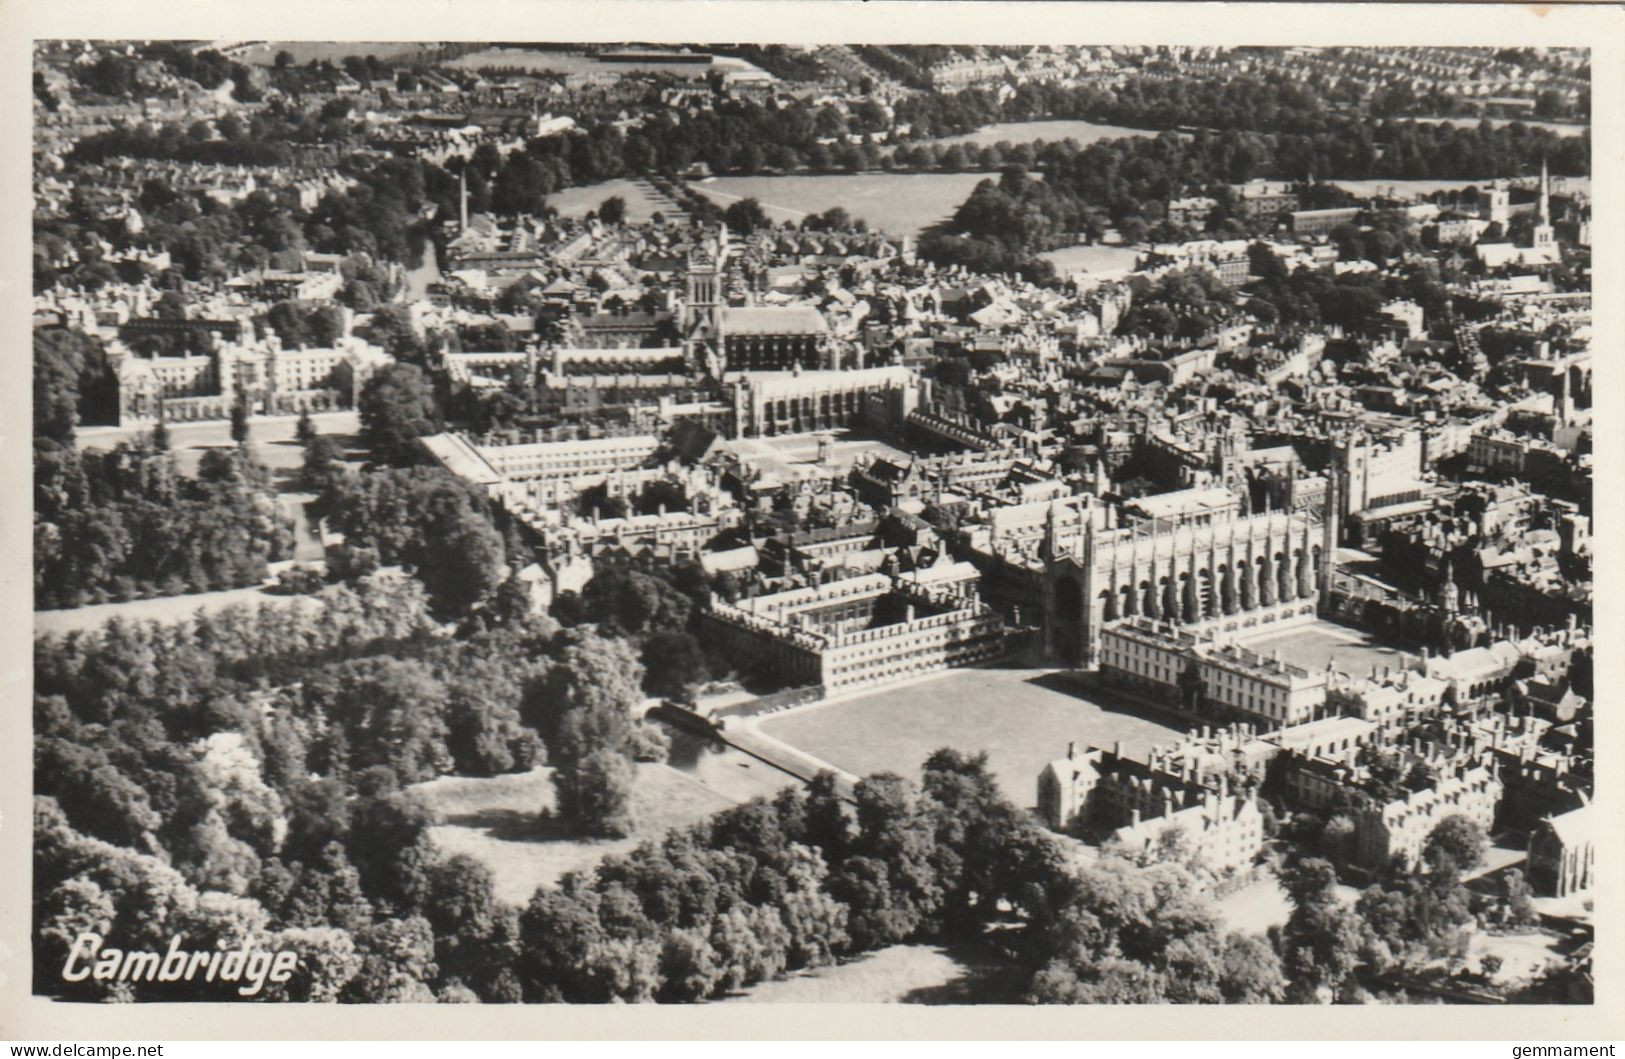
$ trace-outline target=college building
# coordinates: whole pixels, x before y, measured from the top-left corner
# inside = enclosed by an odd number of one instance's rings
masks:
[[[898,575],[875,573],[741,600],[731,604],[714,597],[704,615],[707,638],[741,661],[768,662],[789,684],[821,684],[827,694],[892,683],[934,671],[987,661],[999,656],[1005,647],[1003,619],[978,599],[976,568],[964,563],[947,563]]]
[[[1184,744],[1151,752],[1145,761],[1123,755],[1120,744],[1109,750],[1094,747],[1080,755],[1072,743],[1065,757],[1050,763],[1040,772],[1037,783],[1038,814],[1049,827],[1060,832],[1089,834],[1132,855],[1154,851],[1171,839],[1170,832],[1181,831],[1193,860],[1219,875],[1242,871],[1254,862],[1264,845],[1263,817],[1252,791],[1231,790],[1231,768],[1205,770]]]

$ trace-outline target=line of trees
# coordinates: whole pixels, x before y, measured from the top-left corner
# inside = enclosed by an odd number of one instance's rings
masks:
[[[122,443],[110,451],[61,446],[35,450],[34,562],[36,607],[53,608],[245,586],[265,580],[268,564],[292,555],[293,524],[279,506],[268,473],[243,447],[205,452],[196,479],[179,475],[173,455],[146,440]]]
[[[1208,223],[1208,233],[1232,238],[1249,230],[1229,205],[1229,186],[1262,176],[1299,182],[1315,179],[1479,179],[1535,171],[1545,158],[1554,170],[1578,176],[1589,172],[1589,136],[1561,137],[1547,130],[1522,126],[1459,128],[1452,125],[1341,119],[1329,131],[1268,134],[1233,130],[1111,139],[1080,148],[1072,141],[1023,145],[984,160],[991,164],[1007,164],[1002,179],[982,181],[951,219],[926,233],[919,242],[920,253],[929,260],[1014,271],[1040,268],[1033,255],[1074,242],[1099,240],[1109,226],[1119,229],[1129,242],[1143,239],[1166,220],[1165,203],[1200,188],[1222,204]],[[972,167],[959,146],[922,145],[897,151],[898,166],[955,169]],[[1028,178],[1026,167],[1043,170],[1043,181]]]
[[[484,865],[440,851],[430,836],[437,817],[409,787],[442,774],[495,775],[547,761],[556,768],[556,811],[588,834],[627,834],[632,761],[652,755],[631,708],[641,697],[641,667],[630,639],[583,624],[567,631],[519,606],[494,606],[447,636],[415,580],[381,573],[282,606],[238,607],[171,625],[125,623],[36,641],[36,989],[80,999],[158,999],[157,987],[128,982],[63,983],[58,972],[79,933],[101,932],[130,948],[161,947],[177,931],[196,946],[247,939],[300,953],[298,974],[260,999],[349,1001],[697,1001],[729,994],[774,976],[898,943],[977,943],[995,954],[1024,998],[1042,1003],[1326,1001],[1363,998],[1390,974],[1460,954],[1469,922],[1514,926],[1529,919],[1528,888],[1511,878],[1498,896],[1476,897],[1461,882],[1483,855],[1484,835],[1460,818],[1447,818],[1430,837],[1421,871],[1384,875],[1351,906],[1338,895],[1332,859],[1345,855],[1336,821],[1292,820],[1286,834],[1299,850],[1284,872],[1294,912],[1269,938],[1225,930],[1179,837],[1135,859],[1109,847],[1085,865],[999,792],[983,756],[940,750],[926,761],[919,782],[881,773],[859,782],[849,805],[830,776],[724,812],[539,890],[523,909],[498,900]],[[162,999],[237,999],[225,985],[162,983]],[[619,581],[613,597],[623,615],[649,613]]]
[[[529,768],[551,757],[560,775],[580,776],[558,801],[603,799],[610,788],[591,772],[604,752],[645,754],[651,744],[631,714],[641,673],[625,643],[531,617],[527,607],[491,608],[451,637],[437,624],[422,587],[413,579],[382,573],[281,604],[229,608],[175,624],[110,622],[97,631],[36,639],[36,940],[40,990],[83,998],[142,999],[144,985],[102,981],[68,986],[58,976],[69,945],[83,930],[99,931],[131,947],[179,931],[195,944],[248,937],[299,951],[303,977],[263,998],[335,1000],[511,999],[512,953],[493,961],[491,931],[511,939],[517,911],[495,903],[484,867],[439,853],[427,836],[436,818],[406,787],[449,772],[484,776]],[[233,999],[204,982],[176,989],[164,984],[168,999]],[[588,805],[571,822],[584,830],[602,829]]]

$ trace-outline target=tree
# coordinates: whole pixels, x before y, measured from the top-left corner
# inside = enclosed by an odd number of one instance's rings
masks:
[[[1282,878],[1294,907],[1282,935],[1283,968],[1290,982],[1287,996],[1295,1003],[1313,1003],[1338,998],[1352,983],[1352,976],[1359,963],[1362,936],[1360,920],[1350,915],[1338,897],[1335,869],[1325,860],[1307,859],[1290,867]]]
[[[1514,868],[1504,872],[1501,878],[1501,912],[1503,921],[1509,926],[1520,927],[1530,926],[1539,922],[1539,915],[1533,903],[1533,892],[1522,870]]]
[[[1454,814],[1444,818],[1431,831],[1423,849],[1423,860],[1431,870],[1461,873],[1471,871],[1481,864],[1488,846],[1488,839],[1482,827],[1464,815]]]
[[[421,452],[417,438],[438,431],[440,418],[431,388],[422,370],[411,364],[393,364],[375,373],[364,386],[358,404],[362,438],[378,462],[396,466],[408,466],[419,461]]]
[[[233,405],[231,410],[230,427],[232,440],[239,445],[245,444],[249,436],[249,409],[245,400],[239,399]]]
[[[302,685],[303,705],[308,711],[318,711],[342,729],[349,744],[352,767],[386,766],[404,783],[417,783],[450,771],[451,760],[447,747],[447,692],[444,684],[424,662],[384,656],[349,660],[312,673]]]
[[[631,809],[631,797],[636,774],[626,754],[610,749],[599,749],[588,753],[579,763],[561,768],[555,776],[559,809],[582,833],[605,837],[626,837],[633,833],[634,822]]]
[[[451,522],[426,534],[416,570],[439,611],[456,614],[466,613],[469,608],[493,594],[506,575],[504,542],[487,517],[480,513],[470,511]]]
[[[431,1003],[435,999],[430,984],[438,974],[432,926],[418,915],[405,918],[384,920],[355,933],[355,943],[361,966],[345,988],[345,999],[360,1003]]]
[[[350,983],[362,969],[364,960],[357,952],[355,940],[348,931],[334,928],[316,927],[283,930],[275,936],[274,949],[299,953],[299,959],[294,974],[285,985],[270,984],[267,988],[267,999],[312,1003],[332,1003],[338,1001]]]
[[[742,234],[749,234],[761,228],[771,227],[771,223],[759,201],[752,196],[732,202],[724,211],[723,216],[724,222],[731,231]]]
[[[625,200],[619,196],[611,196],[603,201],[598,210],[598,218],[607,225],[619,225],[624,221],[626,214],[626,207]]]
[[[587,964],[588,957],[606,937],[597,912],[596,893],[578,893],[576,878],[566,878],[563,888],[539,887],[520,916],[518,971],[526,998],[532,1002],[579,1002],[587,999],[581,971]]]
[[[627,641],[602,637],[589,629],[568,632],[556,665],[526,689],[521,713],[526,723],[541,733],[554,762],[567,768],[600,748],[624,754],[630,742],[632,709],[643,699],[641,666]]]
[[[76,426],[83,417],[96,416],[89,421],[101,421],[117,408],[107,398],[116,391],[100,342],[81,333],[60,329],[36,329],[34,333],[34,432],[36,439],[45,438],[63,444],[71,444]]]
[[[361,796],[355,810],[348,849],[368,895],[386,911],[409,912],[421,908],[428,891],[428,869],[438,858],[427,830],[435,823],[435,814],[420,799],[397,790]]]
[[[1225,937],[1220,980],[1220,987],[1227,1003],[1278,1003],[1284,998],[1286,982],[1283,976],[1280,958],[1264,937],[1233,932]]]
[[[660,955],[659,972],[662,983],[655,997],[663,1002],[696,1002],[708,998],[723,979],[724,970],[707,935],[699,930],[676,930],[667,936]]]
[[[682,701],[690,701],[695,685],[706,679],[709,669],[704,651],[699,642],[692,634],[685,631],[663,631],[650,636],[644,643],[642,658],[645,669],[643,687],[650,694]]]
[[[326,490],[332,477],[340,468],[344,455],[343,451],[332,437],[318,435],[306,444],[302,470],[303,478],[307,488],[321,493]]]

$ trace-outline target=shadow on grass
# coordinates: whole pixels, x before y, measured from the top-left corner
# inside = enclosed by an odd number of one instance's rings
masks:
[[[899,998],[902,1003],[928,1005],[998,1004],[1018,1004],[1023,1002],[1023,983],[1011,964],[998,958],[978,945],[954,945],[945,950],[961,968],[960,973],[948,982],[910,990]]]
[[[560,817],[522,810],[493,808],[464,813],[447,814],[443,819],[444,824],[481,830],[489,837],[502,841],[538,843],[553,842],[594,842],[592,837],[583,835]]]
[[[1087,681],[1081,681],[1058,671],[1030,678],[1026,683],[1075,698],[1096,706],[1106,713],[1123,715],[1164,726],[1186,727],[1192,722],[1171,709],[1158,708],[1116,695],[1109,690]]]

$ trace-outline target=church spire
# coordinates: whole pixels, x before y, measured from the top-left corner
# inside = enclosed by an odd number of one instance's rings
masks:
[[[1550,225],[1549,190],[1549,177],[1547,159],[1543,155],[1539,191],[1539,218],[1542,225]]]

